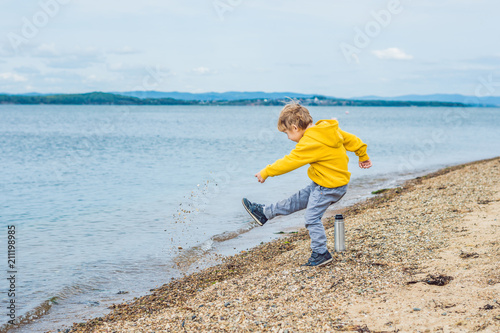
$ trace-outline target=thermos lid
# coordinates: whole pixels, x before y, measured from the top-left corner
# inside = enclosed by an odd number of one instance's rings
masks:
[[[343,219],[343,215],[341,214],[337,214],[335,217],[335,219]]]

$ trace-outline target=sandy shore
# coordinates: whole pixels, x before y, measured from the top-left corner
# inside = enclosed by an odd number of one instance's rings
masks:
[[[300,267],[310,256],[309,239],[305,230],[226,259],[222,264],[171,282],[155,290],[151,294],[127,303],[115,305],[111,313],[104,317],[73,325],[73,332],[247,332],[336,332],[340,331],[363,332],[500,332],[500,158],[445,169],[408,182],[401,188],[390,190],[345,210],[347,252],[340,254],[334,253],[334,263],[322,268]],[[333,249],[333,221],[325,218],[330,249]]]

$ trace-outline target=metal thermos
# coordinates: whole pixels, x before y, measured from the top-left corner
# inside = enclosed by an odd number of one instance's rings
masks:
[[[345,251],[345,234],[344,223],[344,219],[342,214],[337,214],[335,217],[334,228],[335,250],[337,252]]]

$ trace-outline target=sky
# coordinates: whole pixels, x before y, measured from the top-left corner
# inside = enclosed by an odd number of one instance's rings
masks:
[[[120,0],[3,0],[0,15],[0,93],[82,93],[94,91],[114,92],[140,90],[199,92],[251,91],[312,93],[345,98],[365,95],[392,96],[412,94],[454,93],[473,96],[480,82],[490,80],[489,94],[500,97],[500,44],[498,39],[500,2],[493,0],[302,0]]]

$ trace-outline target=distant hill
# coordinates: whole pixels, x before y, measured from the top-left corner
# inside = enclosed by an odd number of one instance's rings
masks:
[[[0,91],[0,95],[4,95],[21,96],[39,96],[50,95],[54,95],[52,94],[45,94],[34,92],[25,93],[19,94],[15,94],[1,93]]]
[[[220,93],[215,92],[199,93],[177,92],[141,91],[131,91],[127,92],[113,92],[113,94],[141,98],[170,98],[184,100],[214,101],[217,100],[221,101],[224,100],[228,101],[239,100],[264,99],[283,99],[287,97],[296,98],[309,98],[320,95],[294,93],[292,92],[274,92],[270,93],[262,92],[240,92],[232,91]]]
[[[370,95],[371,96],[354,97],[350,99],[363,100],[375,100],[398,101],[433,101],[444,102],[459,103],[470,104],[479,100],[480,102],[479,106],[487,106],[489,105],[500,106],[500,97],[494,96],[490,96],[477,98],[473,96],[467,96],[459,94],[442,94],[420,95],[412,94],[414,95],[404,95],[393,97],[385,97]]]
[[[108,93],[98,92],[91,92],[93,93],[77,94],[66,94],[44,95],[0,95],[0,104],[45,104],[68,105],[174,105],[197,104],[196,102],[190,101],[176,100],[171,98],[149,99],[141,99],[134,97],[125,96]]]
[[[241,92],[233,91],[221,93],[214,92],[202,93],[172,92],[146,91],[130,91],[126,92],[112,92],[115,94],[140,98],[169,98],[185,100],[212,101],[229,101],[259,99],[284,99],[288,97],[293,98],[311,98],[317,96],[325,97],[331,99],[347,99],[315,94],[305,94],[289,92],[274,92],[270,93],[262,92]],[[373,95],[348,98],[348,100],[399,101],[437,102],[458,103],[470,104],[479,100],[479,106],[500,106],[500,97],[491,96],[478,98],[471,96],[467,96],[459,94],[434,94],[424,95],[411,94],[392,97],[385,97]]]
[[[283,106],[286,101],[286,97],[278,98],[262,98],[227,100],[188,100],[176,99],[168,97],[164,98],[141,98],[116,94],[99,92],[91,92],[93,93],[76,94],[34,95],[0,95],[0,104],[29,104],[27,105],[42,104],[73,105],[215,105],[236,105]],[[347,106],[390,107],[404,107],[408,106],[423,107],[464,107],[469,106],[461,103],[429,101],[395,101],[373,100],[359,100],[330,98],[323,96],[300,97],[292,96],[299,100],[301,104],[309,106]],[[267,92],[265,96],[270,96]]]
[[[467,96],[459,94],[434,94],[424,95],[412,94],[389,97],[385,97],[372,95],[348,98],[340,98],[315,94],[305,94],[290,92],[244,92],[232,91],[220,93],[216,92],[198,93],[181,92],[139,91],[130,91],[126,92],[118,92],[106,93],[112,95],[142,99],[170,99],[187,102],[191,101],[204,102],[227,101],[231,102],[253,100],[285,100],[287,97],[300,99],[304,100],[318,98],[322,100],[353,101],[360,101],[357,105],[367,105],[361,101],[372,101],[371,104],[378,105],[386,101],[415,102],[437,102],[450,103],[471,104],[479,101],[478,106],[493,106],[500,107],[500,96],[493,96],[477,98],[473,96]],[[55,96],[75,96],[79,95],[83,96],[87,94],[43,94],[35,92],[20,94],[0,94],[3,96],[27,96],[32,97]],[[119,102],[128,103],[132,101],[124,99]],[[131,102],[134,104],[150,104],[141,102]]]
[[[374,106],[379,105],[385,101],[414,102],[430,102],[470,104],[479,102],[476,106],[491,106],[500,107],[500,96],[492,96],[477,98],[473,96],[467,96],[459,94],[436,94],[422,95],[412,94],[389,97],[385,97],[372,95],[348,98],[339,98],[315,94],[305,94],[290,92],[244,92],[232,91],[220,93],[216,92],[198,93],[181,92],[139,91],[129,91],[125,92],[118,92],[106,93],[112,95],[142,99],[167,99],[163,102],[170,100],[185,101],[178,104],[190,104],[183,102],[195,101],[200,103],[207,102],[212,104],[216,101],[221,101],[243,103],[240,101],[261,100],[284,100],[288,97],[304,100],[318,98],[322,100],[336,100],[338,105],[354,105],[345,101],[360,101],[356,105],[366,105],[370,104]],[[20,94],[0,94],[2,96],[25,96],[32,97],[55,96],[83,96],[87,94],[43,94],[35,92]],[[125,104],[157,104],[155,103],[133,102],[130,100],[114,98],[115,100]],[[362,103],[362,101],[369,102],[371,103]],[[7,103],[4,97],[3,102]],[[420,107],[422,103],[417,103]],[[235,104],[233,103],[224,103],[227,104]]]

